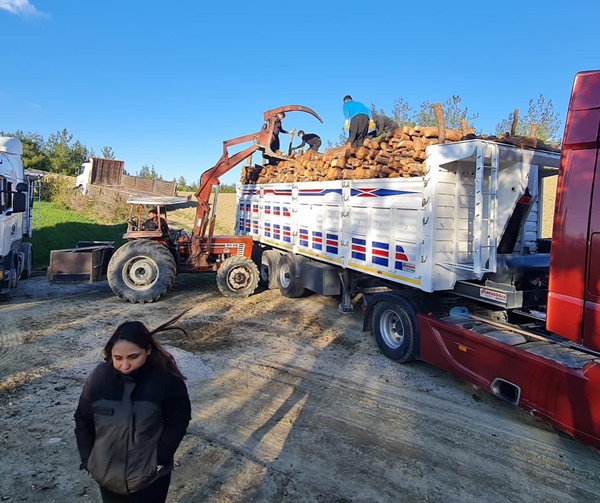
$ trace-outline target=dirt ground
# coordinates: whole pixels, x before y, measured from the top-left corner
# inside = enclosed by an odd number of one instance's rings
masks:
[[[22,282],[10,300],[0,304],[0,502],[100,502],[97,486],[79,466],[73,431],[73,412],[86,376],[101,359],[101,348],[120,322],[139,318],[153,328],[191,305],[192,309],[180,323],[190,335],[166,334],[162,340],[176,357],[186,376],[193,407],[193,419],[176,456],[180,466],[175,470],[168,501],[184,503],[300,502],[305,503],[450,502],[600,502],[600,452],[559,432],[517,408],[421,362],[400,365],[383,357],[370,334],[363,333],[360,310],[351,315],[339,315],[336,300],[315,296],[288,300],[275,291],[260,291],[243,301],[221,297],[211,275],[180,276],[174,289],[160,303],[134,306],[116,299],[106,282],[77,285],[50,285],[43,274]]]

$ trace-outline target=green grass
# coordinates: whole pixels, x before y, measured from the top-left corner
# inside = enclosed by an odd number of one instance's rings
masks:
[[[34,228],[31,241],[33,246],[33,268],[42,269],[49,267],[50,250],[58,250],[75,248],[78,241],[115,241],[115,248],[124,243],[122,236],[126,229],[126,223],[108,224],[99,224],[92,219],[49,202],[36,203],[34,210]]]

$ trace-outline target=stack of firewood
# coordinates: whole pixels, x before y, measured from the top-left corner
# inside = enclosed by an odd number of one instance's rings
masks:
[[[405,127],[397,129],[384,140],[378,141],[366,139],[361,147],[353,148],[348,145],[336,148],[329,148],[323,154],[311,151],[281,160],[276,164],[249,166],[243,169],[241,182],[245,184],[252,183],[280,183],[350,179],[390,178],[420,176],[425,173],[425,150],[427,146],[441,142],[438,127]],[[463,132],[455,130],[445,130],[445,142],[458,141],[463,137]]]

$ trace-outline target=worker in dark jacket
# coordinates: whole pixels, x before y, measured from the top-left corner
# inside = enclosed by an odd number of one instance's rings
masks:
[[[280,149],[280,143],[279,134],[281,133],[288,134],[292,133],[283,129],[282,125],[282,121],[286,115],[284,112],[280,112],[275,115],[273,120],[275,121],[270,145],[271,151],[275,152]]]
[[[173,357],[154,339],[153,334],[161,331],[180,328],[171,326],[177,317],[150,332],[140,321],[122,323],[104,347],[105,362],[97,366],[87,379],[75,415],[75,433],[82,465],[92,476],[99,485],[103,502],[165,503],[168,492],[175,452],[181,441],[191,418],[191,407],[184,379]]]
[[[302,130],[298,131],[298,135],[302,142],[299,146],[293,148],[294,150],[299,149],[303,149],[304,146],[308,144],[309,146],[309,150],[318,151],[322,143],[321,138],[317,135],[313,133],[306,133]]]
[[[161,230],[163,238],[169,240],[169,229],[168,225],[166,221],[163,217],[159,217],[156,209],[153,208],[148,211],[148,219],[144,222],[143,227],[144,230],[154,231],[155,230]]]
[[[398,124],[392,119],[384,115],[373,113],[372,115],[372,119],[374,123],[374,130],[370,134],[374,140],[381,140],[386,139],[391,137],[396,129],[399,128]]]
[[[369,118],[370,110],[363,104],[353,100],[351,96],[348,95],[344,97],[343,113],[346,120],[346,126],[349,130],[349,135],[348,142],[355,148],[362,146],[364,141],[368,135],[370,118]]]

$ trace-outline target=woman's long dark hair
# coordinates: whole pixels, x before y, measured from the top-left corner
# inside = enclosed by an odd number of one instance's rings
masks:
[[[151,350],[147,360],[151,366],[164,372],[168,372],[185,381],[185,377],[181,372],[173,356],[155,339],[154,334],[170,330],[178,330],[187,335],[187,332],[183,328],[173,325],[177,320],[183,316],[189,309],[186,310],[170,320],[151,331],[141,322],[137,321],[125,322],[118,326],[116,330],[106,344],[103,351],[106,362],[112,363],[112,351],[113,347],[118,341],[123,340],[130,342],[145,350]]]

